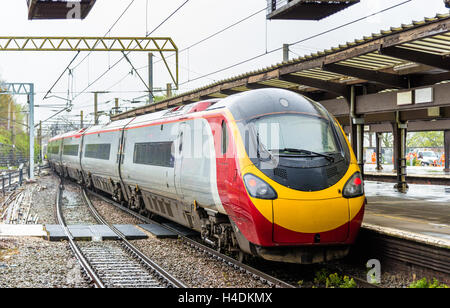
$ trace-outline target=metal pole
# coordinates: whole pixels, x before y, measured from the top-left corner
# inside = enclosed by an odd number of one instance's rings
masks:
[[[288,62],[289,60],[289,44],[283,44],[283,62]]]
[[[445,167],[444,171],[446,172],[450,172],[450,164],[449,160],[450,156],[450,130],[445,130],[444,133],[444,147],[445,147],[444,151]]]
[[[382,164],[382,133],[376,133],[376,166],[377,164],[376,170],[381,170],[383,169]]]
[[[98,125],[98,94],[96,91],[94,94],[94,124],[97,125]]]
[[[172,86],[169,82],[166,86],[166,96],[167,98],[171,98],[172,96]]]
[[[42,121],[40,121],[39,124],[38,136],[39,148],[39,163],[43,160],[42,149]]]
[[[34,84],[30,84],[30,92],[28,96],[29,100],[29,123],[30,151],[30,175],[29,179],[34,181],[34,139],[35,135],[34,128]]]
[[[149,53],[148,56],[148,71],[149,85],[148,87],[150,91],[153,91],[153,53]],[[154,101],[153,96],[151,92],[149,92],[149,104],[152,104]]]
[[[12,101],[13,100],[9,99],[8,106],[8,117],[7,128],[9,131],[12,124],[13,124],[12,121],[12,111],[11,113],[12,107]]]
[[[80,113],[80,128],[81,130],[84,126],[83,120],[84,122],[83,115],[83,110],[81,110]]]
[[[11,138],[13,161],[15,164],[16,160],[15,141],[15,110],[14,105],[12,105],[12,107],[10,111],[11,113],[10,118],[11,116],[11,127],[10,125],[11,131]],[[11,104],[13,104],[13,102],[11,100]]]
[[[119,98],[115,98],[115,114],[118,114],[119,112]],[[150,96],[151,98],[151,95]]]

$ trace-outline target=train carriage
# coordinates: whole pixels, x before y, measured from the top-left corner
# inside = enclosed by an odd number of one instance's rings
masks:
[[[81,169],[80,165],[80,161],[81,141],[82,131],[80,131],[75,134],[69,134],[63,137],[62,141],[61,150],[61,168],[63,172],[66,176],[78,181],[82,180],[81,179],[81,175],[79,171]]]
[[[218,249],[250,254],[277,261],[301,263],[315,263],[345,257],[358,232],[363,218],[365,199],[362,179],[355,157],[339,124],[321,105],[292,92],[278,89],[262,89],[233,95],[225,99],[200,102],[112,123],[101,127],[94,127],[82,132],[81,142],[84,152],[79,154],[81,162],[80,171],[86,184],[108,193],[115,199],[142,213],[151,213],[163,216],[200,232],[204,241]],[[56,164],[56,156],[49,156],[50,161]],[[55,145],[51,141],[50,150]]]

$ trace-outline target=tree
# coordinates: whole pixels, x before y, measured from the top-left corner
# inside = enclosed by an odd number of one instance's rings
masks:
[[[443,147],[444,145],[444,132],[442,131],[432,131],[428,132],[422,132],[410,133],[408,134],[407,143],[407,147],[413,148],[428,147]]]
[[[387,148],[392,148],[393,146],[393,134],[391,133],[383,133],[382,136],[382,147]]]
[[[8,148],[12,150],[14,144],[16,153],[22,154],[25,157],[29,155],[29,137],[25,123],[26,114],[21,105],[15,102],[14,97],[8,94],[0,94],[0,143],[7,146],[12,146]],[[35,153],[39,153],[39,147],[35,142]],[[8,153],[0,153],[4,156]]]

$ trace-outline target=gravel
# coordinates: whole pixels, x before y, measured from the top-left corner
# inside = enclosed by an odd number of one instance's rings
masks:
[[[49,242],[45,240],[36,238],[19,238],[15,239],[0,239],[0,288],[87,288],[89,286],[81,276],[80,268],[76,260],[72,257],[72,253],[65,242]]]
[[[62,201],[62,209],[63,215],[67,225],[87,225],[91,224],[94,225],[98,224],[97,222],[90,212],[88,207],[83,199],[80,188],[74,185],[70,184],[66,182],[64,186],[63,196]]]
[[[91,286],[81,277],[80,266],[74,257],[66,242],[50,242],[44,239],[38,238],[0,238],[0,288],[86,288]],[[36,183],[32,184],[26,184],[25,189],[34,189],[31,211],[33,215],[39,215],[38,223],[43,224],[56,224],[54,213],[54,207],[57,189],[59,182],[58,177],[51,175],[38,177]]]
[[[39,218],[38,221],[39,224],[57,224],[54,215],[54,207],[57,189],[58,188],[59,180],[57,176],[51,174],[49,175],[36,178],[37,182],[36,184],[27,184],[30,185],[41,186],[40,192],[36,189],[34,190],[33,195],[32,213],[37,214]]]

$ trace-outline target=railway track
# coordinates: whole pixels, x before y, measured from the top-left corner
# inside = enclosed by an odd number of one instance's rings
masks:
[[[84,198],[93,216],[98,222],[109,226],[112,230],[120,235],[120,231],[106,221],[98,212],[93,205],[88,195],[88,193],[114,206],[124,212],[145,223],[152,224],[156,224],[177,234],[180,239],[187,245],[213,258],[223,262],[234,269],[244,272],[252,276],[256,280],[258,280],[266,284],[271,287],[282,288],[294,288],[296,287],[278,278],[272,276],[251,266],[238,261],[209,247],[202,244],[195,240],[183,235],[180,231],[167,225],[163,225],[156,221],[141,215],[98,193],[85,189],[77,184],[82,190],[83,198]],[[364,280],[348,274],[349,277],[354,279],[358,286],[362,288],[378,288],[379,286],[370,283]],[[136,249],[124,248],[134,253],[139,250]],[[125,238],[124,243],[128,242]],[[138,252],[140,254],[144,257],[146,256]],[[124,286],[128,286],[125,283]]]
[[[169,226],[160,224],[160,223],[147,217],[141,215],[99,194],[89,190],[89,193],[116,207],[126,213],[131,215],[144,223],[151,224],[157,224],[177,234],[180,239],[186,244],[193,248],[218,260],[221,261],[237,270],[244,272],[250,275],[255,279],[264,283],[271,287],[280,288],[295,288],[294,286],[243,263],[236,260],[228,256],[202,244],[190,238],[185,236],[178,230]]]
[[[83,196],[93,216],[100,223],[106,225],[116,234],[119,239],[117,242],[101,242],[77,243],[70,232],[62,213],[63,182],[61,182],[58,188],[56,204],[56,217],[58,222],[62,227],[69,241],[70,248],[86,274],[92,282],[96,288],[123,288],[130,287],[153,288],[165,288],[169,287],[182,288],[186,287],[183,283],[172,276],[142,253],[132,244],[126,239],[122,233],[113,226],[107,223],[98,213],[93,206],[85,191],[83,191]]]
[[[170,230],[178,235],[185,243],[193,248],[198,250],[237,269],[252,275],[254,278],[266,283],[271,287],[286,288],[294,288],[296,287],[282,280],[265,273],[264,272],[253,267],[238,261],[211,248],[202,244],[195,240],[183,235],[180,231],[167,225],[163,225],[156,221],[141,215],[130,209],[100,194],[89,190],[89,193],[106,202],[126,213],[145,223],[152,224],[157,224],[162,227]],[[348,275],[349,277],[354,279],[354,280],[360,288],[379,288],[378,285],[370,283],[365,280],[352,275]]]

